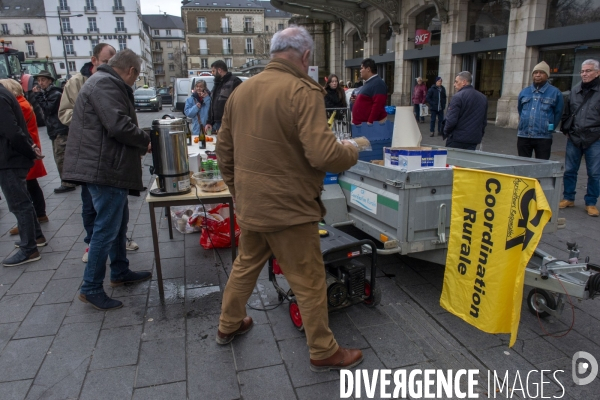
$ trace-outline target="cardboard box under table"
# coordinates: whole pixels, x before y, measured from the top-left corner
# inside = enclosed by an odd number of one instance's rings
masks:
[[[147,194],[146,201],[149,206],[153,244],[159,293],[161,300],[164,300],[164,294],[158,237],[158,233],[154,209],[157,207],[165,207],[169,230],[169,238],[173,240],[172,222],[171,217],[170,206],[198,205],[204,203],[226,203],[229,205],[230,219],[230,230],[231,244],[232,264],[236,257],[234,208],[233,199],[229,190],[218,192],[205,192],[198,188],[192,187],[192,192],[181,195],[158,197]],[[155,181],[150,189],[155,189],[157,186]]]

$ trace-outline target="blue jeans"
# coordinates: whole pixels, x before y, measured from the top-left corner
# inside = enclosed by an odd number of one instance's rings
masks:
[[[27,189],[26,178],[29,170],[25,168],[20,169],[6,169],[0,170],[0,187],[5,196],[8,208],[8,210],[14,214],[17,220],[17,225],[19,230],[20,242],[20,251],[29,256],[37,251],[36,239],[43,236],[31,198]]]
[[[568,139],[566,148],[564,182],[563,198],[567,200],[574,201],[576,192],[577,177],[578,171],[580,167],[582,156],[585,157],[586,166],[588,178],[587,185],[587,192],[584,198],[586,206],[595,206],[600,193],[600,139],[586,149],[582,149],[574,145],[572,141]]]
[[[430,127],[430,132],[435,132],[435,124],[436,116],[438,119],[438,129],[437,131],[441,136],[442,132],[442,122],[444,118],[444,111],[442,110],[437,111],[432,109],[430,109],[431,116]]]
[[[93,233],[89,246],[88,261],[85,269],[81,293],[86,295],[104,292],[103,283],[106,272],[106,261],[110,256],[111,281],[121,280],[129,271],[129,262],[126,256],[127,223],[129,218],[128,201],[128,190],[109,186],[97,185],[88,183],[87,188],[91,196],[94,208],[98,212],[94,222]]]
[[[87,244],[90,243],[93,233],[94,224],[97,214],[95,209],[93,203],[91,195],[86,185],[82,183],[81,188],[82,212],[83,225],[86,232],[86,236],[83,241]]]

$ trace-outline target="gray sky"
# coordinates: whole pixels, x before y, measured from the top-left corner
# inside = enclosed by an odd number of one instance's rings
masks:
[[[141,10],[142,14],[157,14],[166,12],[168,14],[172,15],[181,16],[181,0],[140,0]],[[160,7],[160,12],[159,9],[159,5]]]
[[[166,12],[168,14],[172,15],[181,16],[181,0],[140,0],[141,10],[142,14],[157,14]]]

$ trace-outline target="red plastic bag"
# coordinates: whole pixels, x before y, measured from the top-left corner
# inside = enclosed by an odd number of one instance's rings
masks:
[[[206,218],[203,218],[203,226],[200,238],[200,244],[204,249],[219,248],[227,248],[231,246],[230,229],[229,206],[228,204],[220,204],[208,212]],[[239,240],[240,230],[234,215],[235,231],[235,242],[237,246]]]

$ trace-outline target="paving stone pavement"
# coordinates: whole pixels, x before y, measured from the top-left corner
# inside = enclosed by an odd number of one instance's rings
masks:
[[[85,266],[81,260],[84,250],[79,189],[68,194],[53,194],[59,182],[46,130],[40,129],[48,176],[39,180],[45,194],[50,222],[41,226],[50,244],[41,250],[43,260],[17,268],[0,267],[0,399],[312,399],[337,399],[340,394],[339,373],[311,373],[305,337],[291,325],[286,304],[268,312],[248,310],[257,325],[248,333],[224,347],[214,342],[222,293],[231,264],[227,248],[219,251],[223,266],[215,252],[201,249],[198,234],[183,235],[175,231],[173,241],[169,240],[163,210],[157,210],[167,298],[165,303],[159,302],[156,280],[136,286],[112,289],[106,284],[107,293],[125,302],[125,308],[110,312],[99,312],[76,299]],[[559,379],[566,391],[565,399],[599,399],[600,377],[587,386],[576,386],[571,379],[571,358],[576,351],[587,351],[600,359],[600,300],[575,301],[573,312],[568,305],[561,317],[538,321],[523,304],[518,340],[514,348],[508,348],[508,335],[488,335],[468,325],[438,306],[445,267],[390,255],[379,259],[378,284],[384,293],[382,303],[373,309],[358,305],[330,314],[330,326],[341,345],[362,348],[366,359],[358,368],[399,370],[479,368],[482,372],[477,391],[486,398],[486,370],[521,372],[524,382],[527,371],[545,369],[547,383],[553,370],[562,369]],[[581,245],[582,255],[600,261],[600,219],[586,216],[580,194],[575,207],[559,211],[559,217],[567,217],[566,228],[543,238],[540,247],[560,258],[566,257],[566,241],[575,240]],[[148,208],[143,197],[129,197],[130,216],[129,233],[141,245],[139,250],[127,253],[133,270],[154,270]],[[516,131],[489,126],[483,149],[516,155]],[[8,234],[15,222],[3,199],[0,203],[0,258],[13,254],[15,237]],[[277,295],[264,270],[249,303],[258,308],[277,304]],[[565,139],[556,137],[551,158],[561,160],[564,156]],[[163,113],[139,113],[140,126],[148,126]],[[441,144],[441,139],[428,137],[428,125],[422,124],[423,144]],[[560,396],[561,388],[553,382],[545,385],[545,396]],[[547,337],[546,331],[558,337],[569,329],[574,311],[575,326],[564,338]],[[583,167],[577,189],[583,194],[586,180]],[[148,168],[144,166],[144,181],[150,182]],[[526,397],[518,391],[515,397]]]

